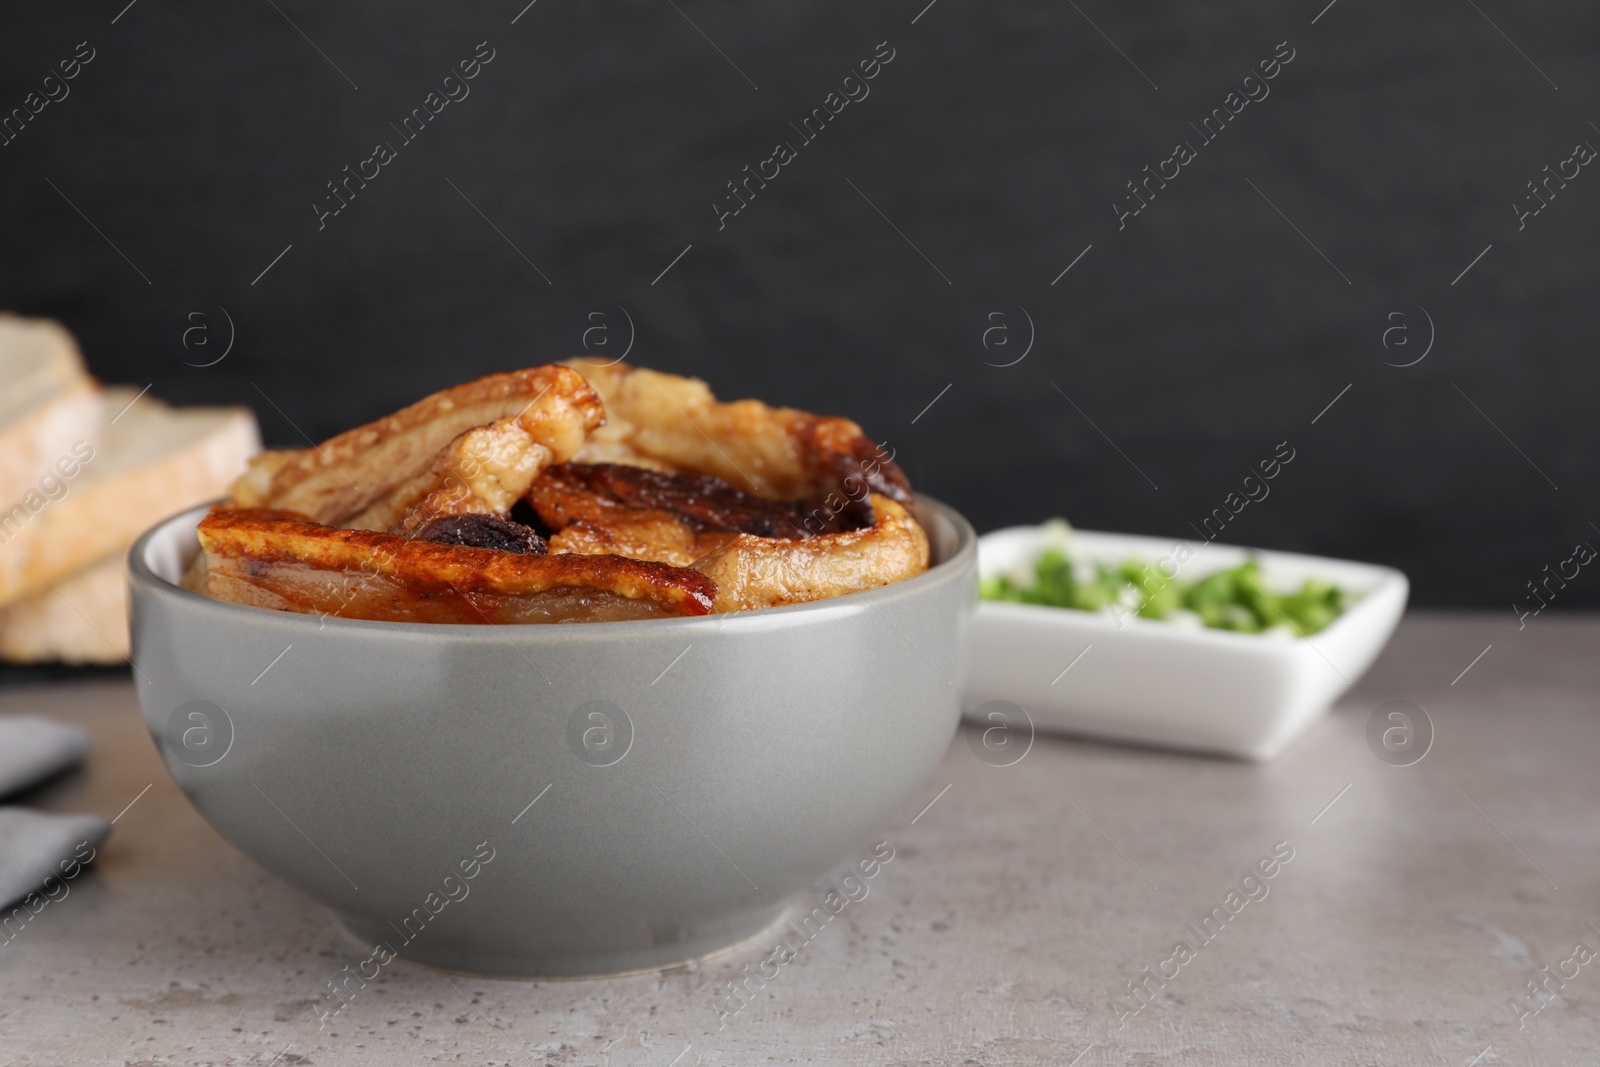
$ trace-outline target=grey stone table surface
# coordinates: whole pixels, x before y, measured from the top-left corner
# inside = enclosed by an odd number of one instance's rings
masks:
[[[679,1067],[701,1064],[1320,1064],[1563,1065],[1600,1061],[1600,817],[1600,619],[1538,618],[1522,630],[1506,615],[1410,615],[1379,662],[1310,733],[1273,764],[1255,765],[1041,735],[1015,766],[987,766],[959,736],[923,793],[883,835],[896,853],[854,901],[736,1012],[718,1015],[728,983],[773,952],[766,943],[659,974],[602,980],[529,983],[448,975],[397,962],[322,1029],[314,1012],[329,979],[360,957],[320,907],[247,861],[203,822],[171,783],[138,716],[132,681],[79,682],[0,689],[0,713],[40,712],[89,727],[96,745],[86,769],[24,799],[45,808],[118,816],[114,832],[90,870],[0,945],[0,1065],[589,1064]],[[1392,698],[1424,707],[1436,731],[1431,751],[1411,767],[1380,762],[1366,740],[1369,715]]]

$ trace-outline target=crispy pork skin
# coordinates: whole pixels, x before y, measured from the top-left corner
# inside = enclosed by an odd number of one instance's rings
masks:
[[[596,431],[576,457],[579,462],[612,462],[714,476],[741,490],[774,500],[839,497],[860,502],[872,491],[904,504],[911,500],[909,483],[895,461],[848,419],[820,416],[790,408],[773,408],[757,400],[718,401],[703,381],[619,364],[597,366],[580,357],[565,364],[584,376],[603,398],[608,424]]]
[[[799,539],[847,528],[839,517],[823,520],[820,502],[773,500],[740,491],[721,479],[705,475],[671,474],[622,464],[569,462],[550,467],[533,485],[528,499],[543,520],[555,530],[578,518],[601,519],[627,509],[672,512],[700,529],[729,531],[776,538]]]
[[[928,569],[929,542],[919,523],[902,505],[884,496],[872,494],[871,505],[878,519],[869,527],[794,541],[737,534],[726,544],[694,562],[693,567],[715,580],[717,590],[713,610],[720,613],[813,601],[874,588],[912,577]]]
[[[565,463],[550,468],[534,483],[529,499],[541,521],[556,532],[549,542],[553,553],[612,554],[694,568],[713,577],[717,585],[715,611],[724,612],[810,601],[886,584],[925,571],[929,556],[927,537],[913,516],[898,501],[873,493],[852,510],[807,509],[805,502],[768,500],[741,492],[711,476],[674,475],[613,464]],[[855,515],[865,515],[867,526],[840,528]]]
[[[579,374],[564,366],[548,365],[489,376],[434,394],[402,410],[307,449],[262,452],[230,489],[230,502],[237,507],[291,510],[323,524],[381,530],[403,525],[408,532],[443,514],[504,512],[548,464],[570,459],[605,418],[601,399]]]
[[[921,573],[929,563],[927,536],[910,512],[895,501],[874,494],[869,504],[877,517],[870,526],[800,539],[766,537],[727,529],[708,529],[670,510],[618,506],[602,496],[555,492],[543,477],[534,492],[541,518],[559,531],[549,540],[552,553],[621,555],[697,569],[716,581],[714,610],[721,613],[817,600],[884,585]]]
[[[625,465],[566,463],[549,468],[533,485],[528,499],[543,523],[557,532],[550,543],[555,552],[611,553],[687,566],[729,542],[738,533],[783,540],[800,540],[814,536],[813,529],[838,529],[839,517],[807,523],[808,513],[823,514],[803,501],[774,501],[739,491],[718,478],[702,475],[669,474]]]
[[[553,553],[610,554],[670,564],[679,567],[693,567],[698,560],[729,543],[738,535],[730,531],[702,530],[672,512],[627,509],[605,519],[576,519],[551,538],[550,546]]]
[[[747,400],[719,402],[703,381],[616,364],[600,366],[582,359],[486,377],[445,391],[309,449],[263,453],[198,528],[203,552],[186,581],[218,598],[275,609],[364,619],[439,622],[555,622],[695,615],[802,603],[882,586],[920,573],[929,565],[928,539],[910,511],[911,489],[890,450],[871,441],[853,421]]]
[[[533,528],[496,516],[473,514],[437,517],[412,535],[417,540],[525,554],[547,555],[549,545]]]
[[[372,620],[453,623],[523,623],[615,620],[707,614],[717,593],[714,582],[697,571],[611,555],[537,555],[416,540],[389,534],[336,528],[308,521],[304,515],[272,510],[216,508],[200,523],[198,534],[204,551],[206,591],[220,599],[278,610]]]

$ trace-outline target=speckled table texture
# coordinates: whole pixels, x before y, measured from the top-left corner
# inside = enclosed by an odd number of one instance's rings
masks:
[[[769,941],[664,973],[589,981],[519,982],[444,974],[399,962],[387,968],[323,1028],[315,1012],[331,977],[363,957],[318,905],[253,865],[203,822],[170,781],[137,713],[133,683],[111,679],[0,690],[0,713],[41,712],[89,727],[96,744],[87,768],[24,799],[53,810],[122,814],[92,868],[0,947],[0,1064],[37,1066],[125,1064],[589,1064],[682,1067],[717,1064],[1382,1065],[1596,1064],[1600,1053],[1600,709],[1600,619],[1539,618],[1522,630],[1506,615],[1410,615],[1381,659],[1326,718],[1276,762],[1262,766],[1041,735],[1016,765],[988,766],[960,735],[922,794],[883,835],[895,852],[857,899],[778,967]],[[1381,762],[1366,740],[1371,712],[1393,698],[1421,705],[1436,731],[1431,751],[1410,767]],[[730,981],[777,970],[742,1000],[727,995]]]

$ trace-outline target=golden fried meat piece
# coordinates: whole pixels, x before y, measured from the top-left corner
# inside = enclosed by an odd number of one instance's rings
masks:
[[[894,460],[848,419],[819,416],[790,408],[774,408],[755,400],[719,402],[703,381],[619,364],[598,366],[580,357],[565,364],[583,375],[604,399],[608,425],[596,431],[575,458],[580,462],[610,462],[714,476],[737,488],[771,499],[834,499],[841,510],[875,492],[903,504],[911,501],[910,486]]]
[[[441,515],[468,513],[503,514],[547,465],[571,458],[606,417],[601,399],[579,374],[564,366],[550,365],[488,376],[433,394],[418,403],[308,449],[261,452],[229,490],[231,506],[290,510],[326,525],[410,532]]]
[[[717,589],[713,610],[718,613],[772,607],[829,598],[890,584],[923,573],[929,564],[929,541],[921,526],[905,507],[890,498],[873,492],[869,501],[876,520],[871,526],[799,540],[783,540],[736,533],[729,542],[693,563],[695,569],[714,579]]]
[[[568,462],[550,467],[533,485],[528,500],[544,525],[557,532],[551,543],[553,552],[610,553],[688,566],[742,533],[768,538],[800,540],[814,535],[814,531],[843,529],[838,516],[826,517],[826,509],[810,506],[804,501],[774,501],[739,491],[719,479],[702,475],[669,474],[631,466],[606,463],[589,464]]]
[[[922,572],[928,565],[929,549],[925,532],[903,505],[874,493],[865,507],[876,519],[869,526],[804,537],[803,503],[759,500],[705,476],[666,475],[624,467],[570,463],[552,467],[534,483],[529,499],[541,521],[556,532],[548,544],[553,553],[614,554],[690,567],[712,576],[717,587],[714,611],[723,612],[816,600],[888,584]],[[792,532],[789,538],[761,534],[779,526]]]
[[[425,471],[393,489],[357,515],[340,524],[354,529],[385,530],[409,537],[438,518],[470,514],[503,515],[525,494],[538,474],[554,461],[554,452],[540,441],[516,418],[507,418],[463,432],[441,451]]]
[[[551,553],[608,554],[664,563],[677,567],[693,567],[696,562],[740,535],[730,531],[699,529],[681,517],[667,511],[644,509],[625,509],[604,520],[577,519],[549,539]]]
[[[497,516],[474,514],[445,516],[435,519],[419,529],[412,537],[417,540],[526,554],[548,554],[548,543],[532,528]]]
[[[724,530],[796,540],[845,528],[836,517],[825,530],[817,518],[807,525],[808,513],[819,510],[807,501],[773,500],[740,491],[721,479],[705,475],[671,474],[622,464],[569,462],[550,466],[532,486],[528,499],[550,529],[560,530],[569,522],[579,518],[606,519],[621,509],[667,510],[704,529]]]
[[[199,524],[205,592],[219,599],[277,610],[371,620],[446,623],[529,623],[603,621],[707,614],[716,594],[715,582],[697,571],[611,555],[538,555],[415,540],[390,534],[336,528],[311,522],[297,514],[273,510],[216,508]]]

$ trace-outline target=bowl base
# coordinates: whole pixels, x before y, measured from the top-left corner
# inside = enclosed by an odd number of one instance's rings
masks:
[[[582,980],[651,973],[725,954],[766,939],[789,918],[793,907],[787,902],[772,908],[760,910],[711,934],[657,946],[560,954],[520,953],[512,949],[487,953],[447,945],[412,944],[395,957],[430,969],[465,975],[517,980]],[[366,953],[373,945],[393,941],[393,929],[384,923],[372,923],[362,917],[335,913],[336,925],[351,944]]]

